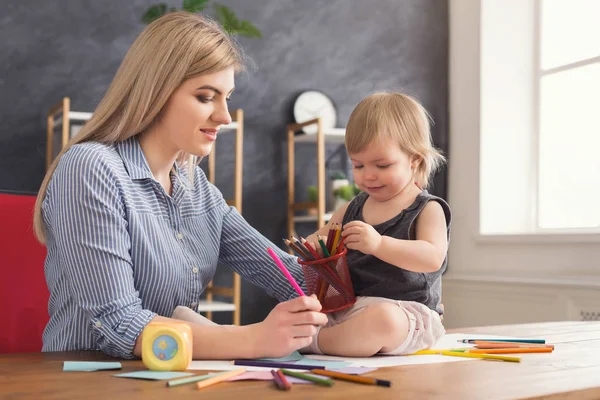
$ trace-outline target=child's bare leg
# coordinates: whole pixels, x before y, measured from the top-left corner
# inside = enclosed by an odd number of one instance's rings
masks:
[[[379,352],[391,351],[399,347],[406,340],[409,330],[409,321],[407,315],[398,305],[390,303],[380,303],[370,305],[353,317],[335,326],[321,328],[318,337],[318,343],[321,351],[326,354],[350,357],[364,357],[371,356]]]

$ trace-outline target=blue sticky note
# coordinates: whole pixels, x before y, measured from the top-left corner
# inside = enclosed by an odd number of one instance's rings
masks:
[[[348,367],[353,363],[342,361],[333,361],[319,360],[307,358],[303,358],[293,364],[302,365],[309,365],[322,366],[328,369],[338,369]]]
[[[155,380],[165,380],[178,378],[188,376],[195,375],[192,373],[179,372],[165,371],[150,371],[147,370],[143,371],[136,371],[127,373],[112,375],[116,377],[127,378],[140,379]]]
[[[69,372],[76,371],[89,371],[112,370],[117,370],[122,368],[121,362],[95,362],[65,361],[63,365],[63,371]]]
[[[260,361],[281,362],[285,362],[298,361],[302,359],[304,357],[297,351],[296,351],[291,354],[287,356],[279,358],[262,358],[256,359]]]

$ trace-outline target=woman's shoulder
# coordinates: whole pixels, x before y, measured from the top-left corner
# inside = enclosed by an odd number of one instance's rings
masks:
[[[86,142],[75,144],[62,155],[54,172],[54,176],[77,180],[81,178],[88,178],[100,177],[104,179],[118,175],[117,170],[123,166],[122,160],[120,157],[113,144],[106,144],[95,142]]]
[[[90,163],[91,161],[98,162],[108,161],[113,158],[120,158],[117,152],[114,144],[107,144],[96,142],[86,142],[80,143],[74,145],[64,153],[60,160],[59,165],[62,163],[66,163],[75,161],[83,163]]]

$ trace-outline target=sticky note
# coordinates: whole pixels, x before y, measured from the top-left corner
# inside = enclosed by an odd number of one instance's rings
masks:
[[[112,375],[116,377],[127,378],[139,379],[156,380],[165,380],[178,378],[187,376],[194,375],[193,373],[178,372],[168,371],[134,371],[134,372]]]
[[[90,371],[113,370],[117,370],[122,368],[121,362],[93,362],[69,361],[65,361],[63,365],[63,371],[67,372],[82,371]]]

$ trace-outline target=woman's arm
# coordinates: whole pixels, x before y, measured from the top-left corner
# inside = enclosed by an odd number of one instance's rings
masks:
[[[316,325],[323,325],[327,323],[327,316],[319,312],[322,306],[313,296],[304,296],[280,303],[274,308],[264,321],[249,326],[219,325],[201,325],[196,323],[188,322],[192,329],[194,346],[193,351],[193,359],[221,359],[244,358],[280,357],[286,356],[294,351],[310,345],[312,338],[316,333]],[[137,340],[133,354],[141,358],[142,341],[141,335]],[[158,316],[152,320],[158,322],[167,322],[172,319]]]
[[[306,290],[302,268],[297,262],[297,258],[283,251],[249,224],[237,211],[234,207],[228,206],[219,190],[214,185],[208,184],[212,194],[218,202],[223,216],[220,241],[219,261],[225,264],[238,274],[264,290],[271,296],[283,301],[297,297],[298,295],[274,262],[267,252],[267,248],[272,248],[301,287]]]

